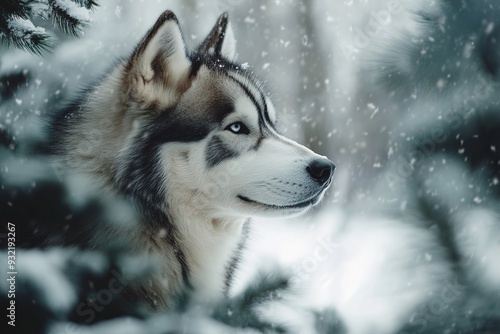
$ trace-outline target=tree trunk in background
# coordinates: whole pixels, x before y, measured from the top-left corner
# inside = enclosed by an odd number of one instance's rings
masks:
[[[297,107],[299,111],[299,116],[303,123],[303,129],[305,144],[314,151],[320,154],[327,155],[331,152],[330,141],[325,140],[327,135],[332,127],[331,110],[331,106],[329,102],[329,88],[328,84],[329,80],[330,67],[328,58],[332,58],[321,46],[319,35],[314,20],[313,2],[307,1],[303,2],[299,11],[295,11],[296,15],[298,16],[296,20],[300,26],[301,41],[299,50],[300,54],[299,73],[297,83]]]

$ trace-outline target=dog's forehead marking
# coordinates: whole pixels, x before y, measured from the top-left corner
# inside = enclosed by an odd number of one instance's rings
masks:
[[[197,80],[194,80],[189,90],[184,95],[177,106],[178,111],[186,116],[199,120],[207,121],[213,124],[217,124],[232,111],[234,102],[234,92],[232,95],[232,87],[227,84],[227,80],[220,80],[220,78],[225,79],[224,76],[214,76],[213,73],[203,66],[198,73]]]
[[[277,119],[277,115],[274,105],[270,99],[266,97],[265,99],[269,116],[273,124],[276,123]]]
[[[248,112],[248,110],[252,110],[256,109],[252,101],[246,95],[242,95],[235,100],[234,107],[235,111],[246,119],[252,124],[258,128],[259,126],[259,121],[258,112]]]
[[[264,94],[261,90],[258,84],[252,80],[247,76],[238,72],[231,71],[225,74],[239,86],[252,102],[258,115],[259,119],[259,123],[260,127],[270,128],[272,132],[276,132],[276,129],[274,128],[275,116],[276,116],[274,107],[272,109],[273,117],[272,119],[268,108],[269,100]]]

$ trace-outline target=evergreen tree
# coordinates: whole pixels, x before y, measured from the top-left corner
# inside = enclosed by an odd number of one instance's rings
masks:
[[[98,5],[96,1],[92,0],[3,0],[0,9],[0,36],[3,43],[9,46],[12,45],[36,54],[40,54],[50,50],[54,42],[54,36],[46,30],[56,28],[65,34],[74,36],[78,36],[82,34],[84,29],[91,21],[90,11]]]

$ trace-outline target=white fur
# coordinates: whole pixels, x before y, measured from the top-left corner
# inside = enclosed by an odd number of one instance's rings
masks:
[[[230,22],[228,22],[227,25],[225,35],[222,46],[221,54],[228,59],[232,61],[236,60],[236,41],[232,27]]]

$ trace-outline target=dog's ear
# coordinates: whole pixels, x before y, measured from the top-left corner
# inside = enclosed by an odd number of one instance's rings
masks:
[[[188,57],[186,51],[186,47],[177,18],[172,11],[165,11],[158,19],[154,25],[148,32],[138,45],[129,61],[128,66],[129,92],[136,98],[138,102],[153,103],[160,103],[162,107],[168,107],[174,104],[185,90],[189,87],[191,62]]]
[[[232,61],[235,60],[236,54],[236,42],[233,31],[231,25],[229,21],[227,11],[226,13],[221,14],[212,30],[206,38],[199,47],[198,51],[201,53],[222,56]]]

